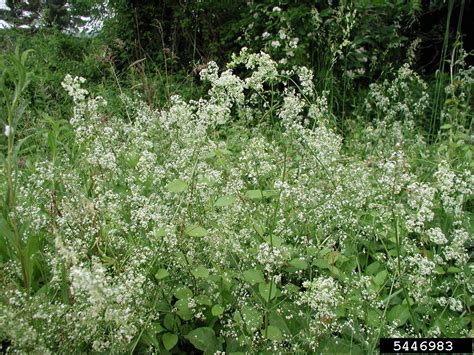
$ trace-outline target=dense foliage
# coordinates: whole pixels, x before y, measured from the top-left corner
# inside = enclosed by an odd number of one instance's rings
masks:
[[[474,70],[463,47],[462,25],[453,37],[446,25],[440,51],[440,71],[434,76],[421,70],[418,42],[405,20],[415,21],[424,9],[419,2],[318,2],[236,2],[228,9],[225,2],[167,2],[152,8],[154,1],[110,1],[117,12],[97,38],[75,38],[54,30],[40,30],[33,36],[14,30],[0,32],[4,49],[1,58],[0,97],[2,126],[0,175],[5,178],[0,186],[0,350],[13,353],[247,353],[262,352],[377,353],[381,337],[473,337],[473,168],[472,95]],[[120,38],[114,36],[118,19],[136,23]],[[449,1],[443,21],[449,23],[460,6]],[[155,22],[155,10],[161,13],[162,22]]]

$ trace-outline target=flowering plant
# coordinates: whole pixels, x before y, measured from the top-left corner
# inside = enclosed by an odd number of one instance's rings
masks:
[[[266,54],[242,50],[223,72],[212,62],[200,74],[211,85],[205,98],[187,101],[175,95],[165,110],[155,110],[136,98],[121,96],[127,109],[124,118],[109,114],[109,103],[83,89],[84,79],[67,76],[62,85],[75,102],[68,128],[75,139],[51,157],[37,157],[17,173],[17,203],[10,207],[20,239],[31,252],[28,288],[21,281],[23,264],[1,241],[0,335],[9,351],[54,353],[72,349],[78,352],[191,351],[197,349],[207,353],[250,351],[324,351],[335,348],[342,352],[368,353],[376,349],[380,337],[472,336],[468,327],[472,293],[472,268],[468,249],[471,236],[469,216],[474,183],[470,170],[431,156],[426,142],[417,138],[412,120],[421,115],[425,94],[418,101],[406,92],[400,99],[389,82],[374,86],[367,99],[390,118],[376,120],[362,130],[365,139],[351,146],[334,128],[325,93],[315,91],[311,69],[285,66]],[[388,93],[406,103],[407,119],[401,122],[397,108],[378,107],[376,100]],[[2,234],[10,237],[12,224],[2,216]],[[417,154],[424,154],[430,164],[420,164]],[[409,75],[406,66],[398,75]]]

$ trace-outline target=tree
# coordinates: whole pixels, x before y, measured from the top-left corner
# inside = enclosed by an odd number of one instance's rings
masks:
[[[8,0],[6,2],[9,9],[4,10],[0,10],[0,18],[5,20],[15,27],[23,27],[36,28],[44,26],[47,27],[53,27],[61,30],[78,27],[82,22],[82,16],[89,16],[95,7],[104,1],[98,0]]]
[[[66,28],[70,23],[70,11],[67,10],[71,8],[70,7],[67,0],[46,0],[46,3],[43,5],[46,11],[46,17],[45,15],[46,24],[51,27],[56,27],[60,29]]]

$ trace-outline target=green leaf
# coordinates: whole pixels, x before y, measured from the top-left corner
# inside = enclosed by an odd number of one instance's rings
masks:
[[[265,227],[262,223],[254,222],[253,221],[253,226],[255,230],[259,235],[261,237],[263,237],[265,233]]]
[[[188,185],[187,183],[180,179],[175,179],[167,185],[166,188],[168,192],[176,193],[180,193],[186,190],[186,189]]]
[[[236,197],[228,195],[229,196],[225,196],[218,198],[214,204],[215,207],[223,207],[228,206],[232,204],[236,201]]]
[[[217,338],[213,329],[209,327],[202,327],[193,330],[184,337],[191,342],[193,346],[199,350],[203,351],[206,353],[214,353],[219,350],[222,350],[221,344]]]
[[[224,307],[219,304],[217,304],[212,307],[211,312],[213,316],[219,316],[223,314],[224,312]]]
[[[339,262],[343,259],[348,259],[346,260],[342,261],[340,266],[342,271],[343,271],[346,273],[350,273],[357,268],[358,262],[357,258],[358,259],[355,255],[351,255],[347,258],[341,256],[338,261]]]
[[[247,190],[245,194],[249,199],[256,200],[260,200],[264,198],[270,198],[276,196],[278,196],[278,192],[275,190],[262,190],[256,189],[258,190]]]
[[[292,333],[291,332],[284,318],[283,319],[284,311],[281,311],[281,315],[276,311],[274,310],[269,313],[269,325],[271,325],[277,327],[283,334],[284,335],[289,335]]]
[[[371,275],[376,273],[379,269],[381,265],[378,261],[376,261],[367,266],[367,267],[365,271],[366,275]]]
[[[164,344],[165,349],[169,351],[170,350],[176,345],[178,341],[178,337],[176,334],[170,333],[164,333],[162,336],[163,346]]]
[[[281,237],[272,234],[272,235],[265,236],[263,239],[269,244],[274,247],[279,247],[282,245],[282,241]]]
[[[386,270],[382,270],[374,277],[374,281],[376,285],[381,286],[385,281],[388,275],[388,271]]]
[[[160,344],[157,338],[156,337],[156,333],[155,333],[149,329],[148,329],[146,330],[145,330],[139,340],[142,343],[148,346],[153,346],[154,348],[159,350],[160,348]]]
[[[246,192],[246,196],[249,198],[254,200],[263,199],[263,194],[262,190],[247,190]]]
[[[152,322],[150,326],[150,330],[157,334],[161,333],[165,331],[165,328],[162,327],[160,323],[156,322]]]
[[[457,267],[452,266],[448,268],[447,271],[449,273],[458,273],[462,271],[463,270]]]
[[[382,314],[378,309],[369,309],[367,312],[367,324],[373,327],[379,324],[380,322],[380,318]]]
[[[266,338],[272,341],[280,341],[282,338],[282,334],[281,330],[277,327],[272,325],[270,325],[266,328],[265,333]]]
[[[300,291],[300,287],[297,286],[297,285],[290,283],[289,283],[284,286],[284,287],[288,292],[292,293],[296,293]]]
[[[180,309],[176,312],[182,320],[186,321],[190,321],[193,317],[193,315],[192,311],[188,308],[189,309]]]
[[[313,261],[313,265],[317,266],[319,268],[324,269],[328,269],[329,267],[329,266],[328,262],[324,259],[317,259]]]
[[[197,268],[191,271],[194,277],[198,278],[207,279],[209,276],[209,271],[203,265],[199,265]]]
[[[334,266],[331,266],[330,269],[331,274],[339,280],[343,282],[345,282],[347,278],[347,276],[338,268]]]
[[[179,299],[176,301],[174,305],[177,309],[176,314],[178,314],[180,318],[184,320],[185,321],[191,320],[193,318],[193,314],[189,307],[189,299],[190,295],[188,297]]]
[[[167,313],[164,318],[163,320],[163,324],[165,328],[172,331],[180,326],[181,322],[178,317],[171,313]]]
[[[265,190],[263,191],[263,195],[265,198],[269,198],[273,197],[278,196],[278,191],[274,190]]]
[[[270,283],[262,282],[260,283],[259,284],[259,292],[260,294],[266,302],[268,302],[274,298],[275,298],[277,292],[277,288],[275,283],[273,282]]]
[[[308,266],[308,264],[306,260],[298,258],[297,258],[290,260],[290,265],[296,268],[297,269],[303,270],[307,268]]]
[[[250,269],[245,271],[244,271],[243,275],[245,280],[246,281],[251,285],[256,285],[254,284],[260,283],[265,281],[264,276],[262,271],[255,269]]]
[[[181,298],[183,299],[178,299],[175,303],[175,307],[182,311],[186,311],[189,310],[189,304],[188,306],[189,300],[189,298]]]
[[[400,305],[396,305],[388,312],[387,317],[387,319],[391,322],[397,321],[398,325],[400,326],[405,324],[409,318],[410,316],[409,309],[407,304],[398,304]]]
[[[193,296],[193,294],[192,290],[187,287],[180,287],[175,290],[174,295],[179,299],[183,299],[188,298]]]
[[[185,234],[192,237],[203,237],[207,235],[207,230],[200,226],[195,224],[191,224],[193,225],[189,225],[185,230]]]
[[[189,307],[189,298],[184,298],[176,301],[174,306],[177,308],[177,312],[176,312],[181,318],[182,319],[186,321],[192,319],[193,315],[193,314]]]
[[[155,275],[155,278],[159,280],[161,280],[169,276],[169,272],[165,269],[159,269]]]
[[[250,306],[243,306],[241,311],[243,318],[248,330],[251,332],[255,332],[260,326],[262,322],[263,318],[262,316],[257,310]]]
[[[210,306],[212,305],[212,301],[209,296],[205,295],[200,295],[196,297],[196,300],[199,305],[205,305]]]
[[[22,52],[20,58],[20,63],[24,66],[25,66],[27,59],[30,53],[35,51],[32,49],[27,49]],[[26,68],[25,69],[26,71]]]

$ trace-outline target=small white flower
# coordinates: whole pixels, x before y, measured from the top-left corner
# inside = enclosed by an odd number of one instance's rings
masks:
[[[430,228],[426,233],[428,236],[431,242],[440,245],[446,244],[448,241],[442,230],[438,227],[434,228]]]
[[[5,125],[4,132],[5,136],[8,137],[10,136],[11,132],[11,126],[7,125]]]
[[[281,12],[282,11],[280,7],[276,6],[272,9],[272,12]]]

